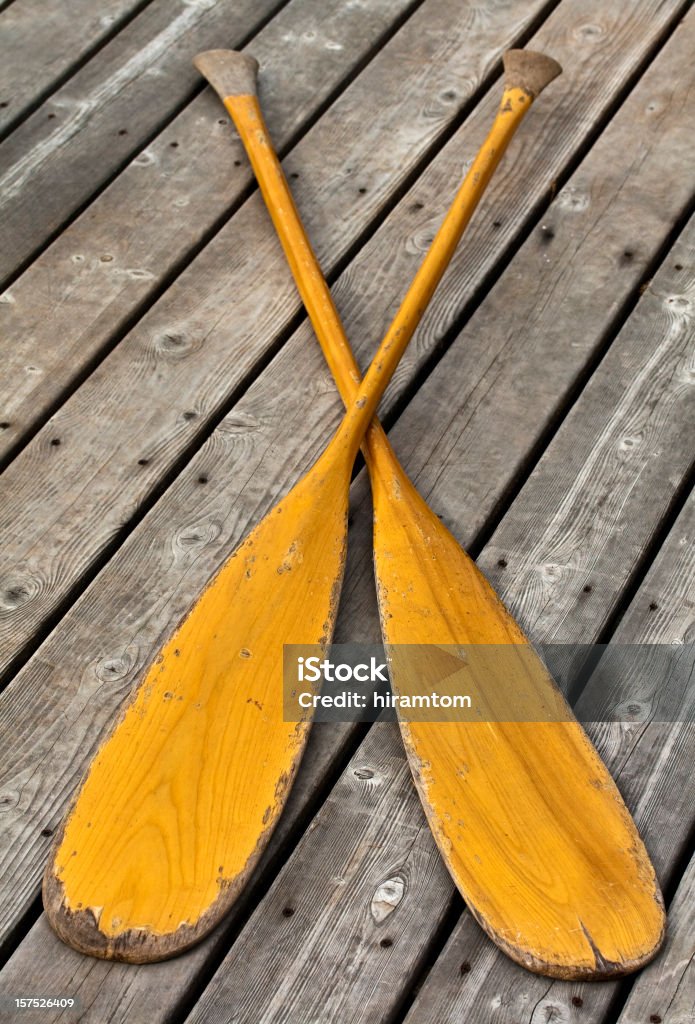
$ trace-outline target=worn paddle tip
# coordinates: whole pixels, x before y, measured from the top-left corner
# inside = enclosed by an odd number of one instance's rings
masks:
[[[55,864],[50,861],[43,877],[42,894],[45,913],[53,931],[65,944],[83,954],[101,959],[134,964],[156,963],[177,956],[202,940],[228,910],[245,882],[247,873],[228,889],[221,889],[218,900],[192,925],[183,923],[169,931],[161,932],[140,924],[113,935],[102,929],[101,908],[86,907],[70,908],[67,904],[64,885],[55,872]]]
[[[585,982],[609,981],[640,971],[658,955],[666,937],[667,921],[660,893],[656,893],[654,904],[653,921],[639,942],[632,945],[628,942],[621,956],[614,959],[606,958],[594,943],[591,936],[582,925],[583,936],[590,948],[589,956],[575,959],[568,958],[564,950],[553,949],[552,945],[540,950],[535,946],[526,946],[519,935],[514,941],[490,928],[485,920],[478,915],[473,907],[469,908],[478,922],[499,948],[515,962],[535,974],[564,981]]]
[[[503,62],[505,75],[504,82],[506,88],[521,88],[533,98],[537,97],[545,88],[548,84],[562,73],[562,67],[556,60],[544,54],[529,50],[513,49],[506,52],[503,56]]]
[[[222,100],[232,96],[257,95],[257,77],[259,66],[257,61],[249,55],[236,51],[219,49],[202,52],[193,59],[193,64],[212,86]]]

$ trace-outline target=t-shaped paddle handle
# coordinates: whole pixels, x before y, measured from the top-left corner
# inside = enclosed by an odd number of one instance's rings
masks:
[[[211,50],[198,54],[192,62],[212,86],[223,101],[228,96],[257,95],[257,77],[259,66],[255,58],[242,52],[225,50]],[[503,54],[504,78],[505,89],[520,88],[535,99],[551,81],[561,73],[562,69],[558,62],[545,54],[530,50],[512,49]]]

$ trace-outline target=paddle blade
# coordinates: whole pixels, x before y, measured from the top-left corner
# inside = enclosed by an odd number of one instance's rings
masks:
[[[375,514],[375,562],[382,628],[391,656],[391,677],[394,694],[427,693],[443,680],[445,685],[464,664],[465,687],[478,721],[399,722],[418,790],[443,858],[469,909],[494,941],[517,962],[539,973],[562,978],[603,978],[632,971],[651,960],[663,940],[665,923],[662,899],[649,857],[613,780],[542,663],[481,573],[420,497],[394,460],[386,472],[372,471]],[[468,647],[458,659],[449,645],[507,645],[498,648]],[[393,645],[438,645],[444,648],[393,647]],[[504,721],[505,706],[513,710],[514,721]],[[431,664],[423,666],[423,652],[430,655]]]
[[[229,558],[150,667],[110,737],[98,751],[60,833],[44,878],[44,904],[51,924],[62,939],[85,954],[140,963],[167,958],[199,940],[230,907],[258,859],[281,812],[305,745],[308,723],[283,722],[282,683],[283,644],[328,644],[332,633],[344,563],[349,466],[328,467],[324,458],[265,519]]]

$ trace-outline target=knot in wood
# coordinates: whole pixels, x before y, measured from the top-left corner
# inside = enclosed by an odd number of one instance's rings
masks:
[[[680,294],[669,295],[666,300],[666,304],[670,313],[678,317],[689,319],[691,312],[692,304],[688,296]]]
[[[247,412],[239,410],[235,410],[226,417],[218,427],[218,431],[227,435],[242,435],[259,431],[260,426],[260,422],[257,417]]]
[[[570,1012],[568,1007],[552,1002],[547,1002],[543,1001],[537,1005],[531,1019],[531,1024],[569,1024],[570,1020]]]
[[[29,576],[21,576],[15,575],[0,581],[0,607],[8,611],[13,611],[25,605],[33,599],[41,588],[37,580]]]
[[[205,546],[216,539],[220,532],[219,524],[210,521],[205,523],[194,525],[188,525],[179,529],[176,534],[174,543],[176,548],[183,551],[196,550]]]
[[[171,328],[158,335],[155,341],[155,346],[158,351],[170,359],[182,359],[187,357],[193,348],[191,338],[183,331]]]
[[[402,900],[405,890],[405,881],[399,876],[393,876],[380,884],[375,891],[370,908],[373,919],[378,923],[382,921],[394,911]]]
[[[575,38],[592,41],[601,38],[605,33],[603,26],[593,23],[586,23],[576,27],[574,31]]]
[[[103,682],[113,682],[121,680],[129,674],[133,666],[133,658],[126,654],[120,654],[113,656],[108,656],[100,661],[95,668],[95,675]]]

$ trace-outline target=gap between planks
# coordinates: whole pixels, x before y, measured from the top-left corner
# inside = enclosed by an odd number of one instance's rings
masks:
[[[148,143],[204,88],[201,79],[188,59],[188,53],[219,44],[220,37],[232,46],[244,46],[288,0],[225,0],[153,0],[89,62],[0,144],[0,161],[5,169],[0,176],[0,209],[2,213],[3,235],[0,256],[0,278],[5,288],[59,235]]]

